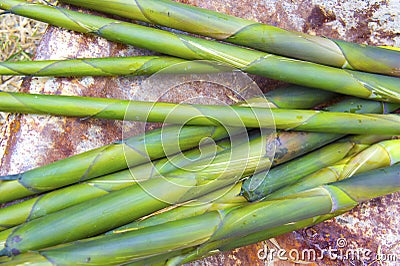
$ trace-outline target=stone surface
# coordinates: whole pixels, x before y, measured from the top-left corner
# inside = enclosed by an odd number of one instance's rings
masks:
[[[361,43],[376,45],[393,45],[400,46],[400,0],[385,1],[341,0],[246,0],[239,1],[224,0],[180,0],[182,2],[289,29]],[[331,259],[326,253],[323,260],[313,261],[308,259],[309,263],[331,265],[378,265],[390,259],[400,261],[399,212],[400,194],[395,194],[363,204],[347,214],[313,227],[288,234],[269,241],[242,248],[193,263],[193,265],[267,265],[268,261],[257,258],[258,250],[267,245],[273,248],[279,246],[286,251],[312,249],[319,251],[328,247],[337,248],[338,239],[346,239],[346,246],[342,250],[361,248],[371,250],[370,258],[343,258]],[[13,174],[55,161],[117,140],[122,137],[122,122],[29,115],[7,115],[0,132],[0,174]],[[97,78],[88,77],[84,78],[27,78],[21,88],[23,92],[108,97],[126,99],[143,99],[149,96],[140,87],[144,77],[129,77]],[[41,42],[35,59],[57,59],[83,57],[97,57],[153,54],[150,52],[108,42],[101,38],[85,35],[50,27]],[[212,88],[199,89],[200,94],[228,102],[230,98],[226,93],[212,93]],[[264,91],[271,82],[267,79],[253,77]],[[291,265],[301,261],[291,260],[286,261],[275,258],[274,265]],[[184,101],[187,95],[175,91],[174,101]],[[376,257],[377,253],[384,254],[379,262]],[[396,265],[395,261],[388,264]]]

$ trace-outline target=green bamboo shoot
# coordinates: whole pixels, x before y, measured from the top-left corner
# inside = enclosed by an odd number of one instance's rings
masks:
[[[143,21],[148,23],[161,25],[233,43],[284,56],[336,67],[396,76],[400,76],[400,53],[386,49],[309,35],[303,33],[287,31],[276,27],[255,22],[204,9],[167,0],[110,0],[101,2],[93,0],[60,0],[62,2],[124,17]]]

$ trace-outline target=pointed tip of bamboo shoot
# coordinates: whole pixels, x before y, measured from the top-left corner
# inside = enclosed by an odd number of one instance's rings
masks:
[[[20,176],[20,174],[16,174],[12,175],[0,176],[0,181],[11,181],[18,180]]]

